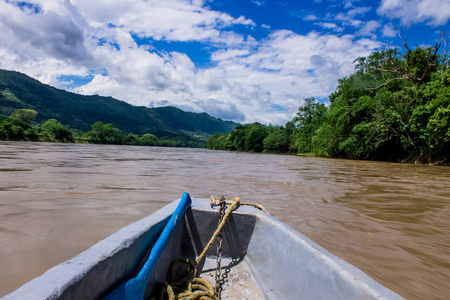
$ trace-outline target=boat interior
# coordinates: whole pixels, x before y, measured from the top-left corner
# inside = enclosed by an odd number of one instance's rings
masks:
[[[222,230],[221,263],[220,265],[221,299],[396,299],[404,299],[385,287],[379,284],[355,267],[328,252],[303,235],[262,211],[254,207],[240,205],[231,213]],[[51,269],[2,299],[102,299],[123,283],[137,275],[148,258],[152,248],[175,209],[179,201],[175,201],[147,217],[120,230],[79,255]],[[207,245],[217,228],[219,220],[218,208],[210,205],[209,199],[200,199],[192,198],[192,204],[177,227],[154,269],[145,291],[145,299],[150,299],[161,283],[167,280],[171,263],[179,258],[194,261]],[[206,258],[197,265],[198,276],[216,286],[217,242],[216,241],[206,254]]]

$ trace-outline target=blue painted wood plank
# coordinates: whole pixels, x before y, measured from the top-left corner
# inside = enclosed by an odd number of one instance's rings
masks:
[[[148,259],[137,276],[121,285],[104,298],[106,300],[124,300],[122,299],[132,300],[143,299],[146,286],[151,275],[160,257],[168,243],[178,225],[182,219],[186,211],[191,205],[191,199],[188,193],[184,193],[178,205],[152,249]]]

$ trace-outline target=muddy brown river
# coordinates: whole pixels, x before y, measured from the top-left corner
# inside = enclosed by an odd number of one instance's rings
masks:
[[[194,149],[96,145],[10,142],[0,142],[0,292],[0,296],[7,294],[48,269],[78,254],[119,229],[153,212],[179,197],[186,191],[194,197],[224,196],[228,199],[238,196],[243,200],[262,204],[274,216],[310,238],[329,251],[356,266],[380,283],[409,299],[448,299],[450,292],[450,167],[298,157],[294,156],[240,153]]]

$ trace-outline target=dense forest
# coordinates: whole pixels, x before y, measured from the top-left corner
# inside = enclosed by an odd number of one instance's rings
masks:
[[[46,85],[22,73],[0,69],[0,115],[7,117],[11,116],[16,109],[30,109],[37,112],[32,121],[34,130],[39,133],[39,126],[51,119],[55,119],[65,127],[72,131],[77,140],[93,140],[81,136],[79,132],[90,132],[93,124],[99,121],[105,124],[112,124],[124,137],[120,139],[114,138],[114,143],[135,143],[132,137],[153,134],[164,145],[192,146],[203,147],[210,135],[216,132],[229,132],[240,124],[215,118],[205,113],[186,112],[174,107],[163,107],[151,108],[131,105],[125,102],[109,97],[80,95]],[[2,119],[2,123],[13,123],[17,121]],[[6,137],[4,126],[0,136]],[[11,133],[11,138],[19,139],[15,133]],[[27,139],[32,137],[26,136]]]
[[[440,51],[444,35],[442,31],[442,39],[433,47],[418,47],[411,50],[405,42],[403,52],[398,49],[386,49],[377,51],[366,57],[358,58],[355,62],[355,73],[339,80],[337,88],[329,97],[329,105],[325,105],[312,98],[306,99],[294,118],[284,126],[264,126],[258,123],[242,125],[229,133],[216,133],[207,141],[207,148],[212,149],[276,153],[296,153],[306,155],[360,159],[448,164],[450,156],[450,78],[449,57],[446,51]]]
[[[38,114],[36,111],[29,109],[17,109],[8,117],[0,115],[0,140],[53,142],[68,143],[84,143],[107,144],[154,146],[185,147],[204,147],[204,142],[200,139],[185,140],[175,139],[159,138],[152,134],[148,134],[139,135],[128,133],[122,133],[110,123],[105,124],[99,121],[93,124],[90,131],[84,132],[77,130],[71,130],[67,128],[55,119],[50,119],[40,124],[31,124]]]

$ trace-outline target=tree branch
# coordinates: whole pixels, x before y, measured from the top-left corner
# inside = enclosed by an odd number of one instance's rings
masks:
[[[377,87],[373,88],[366,88],[366,90],[375,90],[380,88],[386,85],[392,81],[397,80],[409,79],[405,77],[397,77],[395,78],[389,79],[389,80],[382,84]]]
[[[403,40],[402,33],[399,31],[397,31],[397,33],[401,41],[407,50],[410,52],[411,50],[408,46],[406,42]],[[408,32],[407,39],[409,35],[409,30]]]
[[[438,45],[438,43],[436,43],[435,50],[433,57],[433,59],[435,59],[438,51],[441,46],[442,43],[444,39],[444,30],[441,30],[441,38]]]

